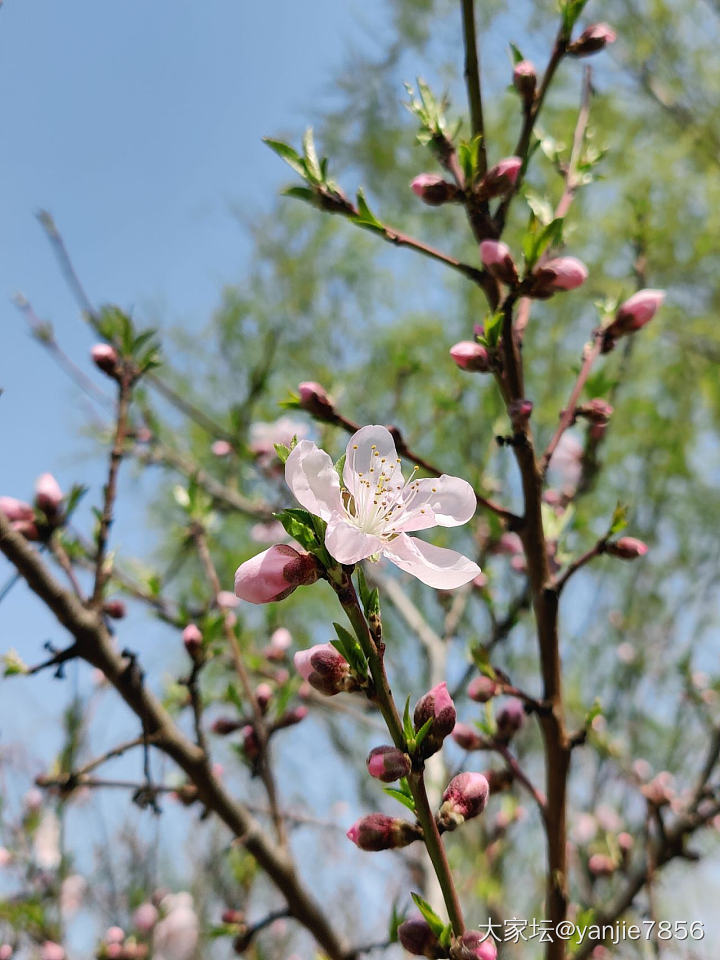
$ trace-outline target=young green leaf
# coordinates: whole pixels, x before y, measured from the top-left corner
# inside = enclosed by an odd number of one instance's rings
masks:
[[[415,904],[435,935],[439,938],[443,933],[446,926],[430,905],[423,897],[412,891],[411,896]]]

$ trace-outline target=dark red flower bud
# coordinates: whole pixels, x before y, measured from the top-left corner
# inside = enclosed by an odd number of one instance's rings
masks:
[[[483,199],[490,199],[508,193],[517,181],[522,165],[521,157],[512,156],[502,160],[497,164],[489,169],[483,178],[478,188],[478,195]]]
[[[472,751],[481,749],[486,743],[486,742],[473,727],[463,723],[456,723],[451,735],[453,740],[463,749],[467,751]]]
[[[57,481],[51,473],[43,473],[37,480],[35,486],[35,505],[45,514],[49,521],[51,521],[56,518],[63,501],[63,493]]]
[[[251,725],[247,725],[242,728],[243,746],[243,751],[247,759],[251,761],[257,759],[260,753],[260,742],[254,729]]]
[[[490,791],[488,782],[483,774],[474,772],[464,772],[454,777],[450,782],[443,795],[443,801],[438,816],[438,822],[447,830],[452,830],[464,822],[482,813],[486,806]]]
[[[315,689],[327,696],[332,696],[342,691],[352,689],[353,684],[348,663],[331,643],[316,645],[306,650],[298,651],[294,656],[294,664],[301,676]]]
[[[442,958],[446,952],[441,947],[438,939],[425,919],[419,915],[406,919],[397,929],[399,943],[411,954],[428,958]]]
[[[117,599],[106,601],[103,605],[103,610],[106,615],[114,619],[123,619],[126,614],[126,609],[125,604],[122,600]]]
[[[361,849],[368,851],[377,851],[400,848],[406,846],[411,843],[422,835],[421,830],[418,826],[407,821],[378,813],[374,813],[361,818],[347,831],[347,837]]]
[[[525,718],[525,714],[521,700],[513,698],[508,701],[498,714],[496,721],[498,738],[507,742],[512,738],[514,734],[520,730],[524,723]]]
[[[504,242],[495,240],[483,240],[480,245],[481,258],[484,266],[496,279],[508,285],[514,285],[518,283],[518,273],[509,247]]]
[[[524,100],[526,104],[532,103],[535,93],[537,82],[537,77],[535,68],[531,61],[527,60],[522,60],[515,65],[513,72],[513,84],[515,88]]]
[[[590,26],[584,31],[575,42],[569,44],[567,52],[571,55],[577,57],[581,57],[590,55],[603,49],[608,45],[613,43],[617,38],[616,33],[606,23],[599,23]]]
[[[201,632],[195,624],[191,623],[184,628],[182,635],[183,643],[189,656],[195,661],[203,655],[203,637]]]
[[[452,733],[456,723],[456,712],[454,703],[447,689],[447,682],[442,682],[426,693],[416,704],[413,717],[415,730],[418,731],[428,720],[432,720],[432,724],[421,746],[421,752],[423,756],[427,757],[439,750],[445,737]]]
[[[212,733],[221,736],[226,736],[240,729],[244,724],[226,717],[219,717],[213,721],[210,729]]]
[[[370,775],[386,783],[390,783],[407,776],[411,769],[411,761],[407,754],[393,746],[380,746],[372,749],[366,760],[367,769]]]
[[[98,368],[109,376],[116,378],[119,373],[119,359],[118,354],[115,348],[109,344],[103,343],[98,343],[91,350],[91,357],[93,361]]]
[[[221,918],[222,922],[226,924],[244,924],[245,920],[245,916],[242,911],[235,909],[227,909],[222,913]]]
[[[435,174],[423,173],[414,178],[410,186],[414,193],[426,204],[436,206],[456,200],[459,195],[458,187]]]
[[[489,933],[484,934],[475,930],[467,930],[454,944],[453,956],[460,960],[497,960],[497,946],[495,941]]]
[[[320,384],[314,381],[304,381],[299,384],[298,389],[300,406],[314,416],[323,419],[328,419],[333,415],[334,411],[333,402],[324,387]]]

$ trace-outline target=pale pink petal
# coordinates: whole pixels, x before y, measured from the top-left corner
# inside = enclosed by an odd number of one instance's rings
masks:
[[[392,436],[385,426],[378,425],[364,426],[350,438],[346,450],[346,458],[343,470],[343,481],[354,497],[358,496],[362,480],[369,481],[375,489],[381,473],[385,476],[384,487],[404,483],[399,460]]]
[[[455,551],[435,546],[413,537],[401,534],[383,549],[384,555],[401,569],[416,577],[427,585],[440,589],[453,589],[470,581],[481,572],[477,564]]]
[[[421,530],[436,525],[450,527],[464,524],[472,517],[476,510],[477,502],[476,496],[470,484],[458,477],[443,475],[439,477],[414,481],[409,487],[405,501],[408,512],[397,527],[399,531]]]
[[[335,513],[343,510],[339,478],[329,455],[310,441],[304,440],[298,443],[289,456],[285,465],[285,478],[288,485],[301,505],[313,514],[327,521]]]
[[[326,533],[325,542],[328,551],[334,559],[341,563],[349,564],[357,562],[381,551],[384,545],[382,540],[377,536],[361,532],[356,526],[342,517],[336,517],[329,521]]]

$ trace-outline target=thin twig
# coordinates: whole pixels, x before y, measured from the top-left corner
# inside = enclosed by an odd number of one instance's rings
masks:
[[[480,138],[478,154],[478,172],[481,177],[485,174],[487,167],[487,158],[485,138],[480,71],[477,47],[474,0],[461,0],[465,57],[464,73],[470,110],[472,135]]]

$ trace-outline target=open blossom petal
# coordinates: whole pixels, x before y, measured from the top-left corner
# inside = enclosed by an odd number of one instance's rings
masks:
[[[403,531],[422,530],[436,525],[448,527],[457,526],[468,522],[475,512],[478,503],[471,485],[461,478],[445,475],[435,478],[412,481],[411,490],[405,502],[406,519],[398,526],[398,530]]]
[[[426,543],[416,538],[401,534],[389,544],[385,546],[384,555],[401,569],[411,574],[429,586],[440,589],[452,589],[467,583],[480,573],[479,566],[458,552]]]
[[[340,563],[349,564],[358,562],[380,552],[386,545],[378,535],[363,532],[346,517],[335,517],[328,524],[325,540],[326,547],[331,555]]]
[[[369,425],[362,428],[351,437],[346,449],[346,458],[343,470],[343,480],[345,485],[356,500],[363,500],[374,493],[380,484],[386,489],[391,489],[398,484],[402,485],[404,481],[394,441],[389,431],[382,425]]]
[[[310,441],[304,440],[298,443],[289,456],[285,465],[285,477],[288,485],[301,505],[309,511],[328,522],[334,513],[342,513],[344,509],[341,495],[339,478],[329,455]]]

